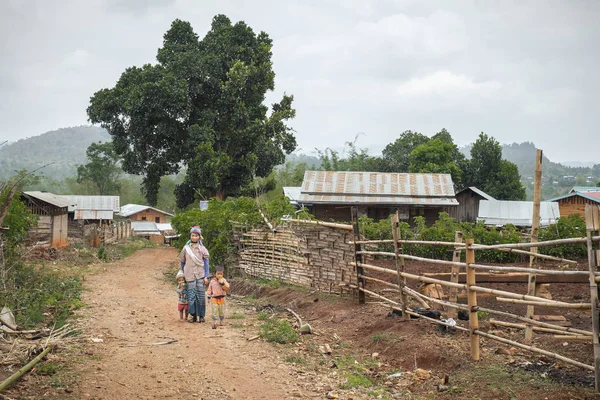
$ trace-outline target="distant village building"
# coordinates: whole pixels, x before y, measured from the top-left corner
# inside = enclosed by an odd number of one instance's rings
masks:
[[[169,222],[173,214],[160,210],[150,206],[133,204],[128,204],[121,207],[119,213],[122,217],[126,217],[132,221],[151,221],[157,223],[162,223]]]
[[[67,246],[68,227],[68,207],[74,204],[73,202],[60,196],[48,192],[34,191],[29,191],[21,193],[21,199],[29,210],[34,214],[39,216],[38,224],[30,230],[30,234],[34,235],[41,239],[47,238],[51,247],[55,248],[59,248]]]
[[[115,214],[119,213],[120,209],[120,200],[119,196],[70,195],[60,195],[73,204],[68,208],[69,218],[70,221],[81,221],[85,223],[98,223],[102,221],[112,221]]]
[[[479,214],[479,208],[480,200],[489,200],[494,201],[496,199],[484,192],[473,186],[463,189],[456,194],[456,199],[459,204],[455,207],[451,208],[449,214],[452,217],[458,222],[476,222]]]
[[[510,201],[488,200],[480,200],[477,221],[483,221],[486,225],[497,226],[504,226],[510,224],[520,227],[531,227],[533,218],[533,201]],[[540,202],[540,226],[554,225],[560,216],[559,204],[555,202],[547,201]]]
[[[299,205],[304,205],[317,218],[325,221],[329,220],[347,222],[351,221],[351,206],[358,206],[359,216],[367,216],[376,220],[384,219],[399,210],[400,219],[413,224],[415,216],[423,216],[428,224],[434,223],[438,218],[440,212],[447,212],[458,205],[454,193],[454,186],[450,174],[360,172],[348,171],[306,171],[299,196],[295,199]]]
[[[585,218],[585,208],[586,204],[595,205],[600,205],[600,187],[579,187],[575,186],[567,194],[553,198],[547,201],[554,201],[559,204],[560,210],[562,216],[579,215],[583,218]]]
[[[170,218],[174,215],[172,214],[149,206],[133,204],[129,204],[121,207],[120,215],[131,220],[131,227],[132,231],[135,236],[141,236],[158,244],[170,243],[171,240],[177,236],[170,223]]]

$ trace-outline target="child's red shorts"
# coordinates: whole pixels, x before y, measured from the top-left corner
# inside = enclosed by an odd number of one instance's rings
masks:
[[[183,304],[179,303],[178,306],[178,311],[188,310],[188,304]]]

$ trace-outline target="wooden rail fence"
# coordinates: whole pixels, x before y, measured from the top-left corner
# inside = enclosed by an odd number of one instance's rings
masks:
[[[403,312],[404,317],[415,316],[442,325],[449,326],[447,322],[426,317],[414,311],[408,302],[409,298],[420,304],[434,303],[448,308],[449,317],[456,316],[456,310],[468,311],[468,328],[456,324],[456,329],[469,333],[472,360],[480,360],[480,341],[481,337],[544,355],[595,372],[595,389],[600,392],[600,316],[598,308],[598,283],[600,279],[598,262],[600,258],[600,207],[587,205],[585,210],[586,220],[586,237],[539,242],[492,245],[475,244],[472,239],[462,240],[462,235],[457,233],[454,242],[431,242],[408,240],[400,240],[398,232],[398,215],[392,218],[393,240],[361,240],[357,218],[353,218],[354,241],[350,243],[354,246],[357,281],[355,287],[359,292],[359,303],[365,303],[365,294],[376,298]],[[588,250],[588,271],[573,271],[486,265],[476,264],[476,251],[481,250],[515,251],[535,257],[570,263],[575,261],[537,254],[537,248],[547,246],[586,243]],[[489,321],[498,326],[525,328],[527,336],[535,332],[554,333],[556,339],[586,340],[593,344],[594,364],[590,365],[547,350],[505,338],[480,330],[478,314],[481,310],[495,316],[518,320],[520,324],[494,320]],[[592,317],[591,330],[578,329],[533,319],[533,310],[535,306],[551,307],[566,309],[590,310]],[[547,299],[535,295],[537,285],[548,280],[557,283],[587,283],[590,288],[590,303],[572,303]],[[402,244],[451,246],[455,248],[452,261],[440,260],[417,257],[402,253]],[[494,295],[498,302],[524,305],[528,307],[527,317],[478,305],[478,294]],[[446,265],[452,268],[451,273],[417,275],[405,272],[404,260],[423,261],[432,264]],[[406,284],[408,279],[450,288],[450,296],[448,301],[423,294],[409,288]],[[530,284],[527,294],[518,293],[481,286],[482,282],[502,282],[503,275],[509,282],[517,279],[521,282]],[[364,261],[364,256],[386,256],[395,259],[395,269],[379,267]],[[365,283],[370,281],[381,284],[400,294],[400,298],[395,300],[385,295],[366,288]],[[394,252],[373,251],[363,250],[362,245],[393,244]],[[457,302],[457,291],[466,292],[467,304]],[[389,280],[368,276],[367,270],[387,276]],[[465,262],[460,262],[460,254],[466,252]],[[356,216],[357,210],[353,207],[351,215]],[[533,251],[515,250],[533,248]],[[495,271],[494,275],[483,271]]]

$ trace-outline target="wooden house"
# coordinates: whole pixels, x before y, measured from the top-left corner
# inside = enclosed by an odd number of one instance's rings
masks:
[[[496,200],[493,197],[473,186],[474,187],[468,187],[458,192],[455,196],[459,206],[451,208],[449,214],[458,222],[475,222],[477,219],[479,211],[479,204],[480,200]]]
[[[29,233],[40,238],[47,237],[51,247],[55,248],[59,248],[67,246],[68,220],[68,207],[74,203],[60,196],[51,193],[38,191],[29,191],[21,193],[21,199],[31,212],[39,216],[38,224]]]
[[[449,174],[360,172],[350,171],[306,171],[300,193],[296,200],[299,205],[304,205],[317,219],[347,222],[351,221],[351,206],[358,206],[359,216],[367,216],[376,220],[384,219],[399,210],[400,220],[412,223],[415,216],[423,216],[427,224],[431,224],[437,220],[440,212],[447,212],[458,204],[455,198],[453,181]]]
[[[83,195],[60,195],[73,204],[68,209],[69,217],[69,221],[81,221],[84,223],[98,223],[112,221],[114,218],[114,214],[119,213],[120,209],[120,200],[119,196],[105,196]]]
[[[561,216],[567,216],[575,214],[580,215],[584,220],[585,216],[585,208],[586,204],[600,206],[600,190],[594,190],[585,192],[571,191],[570,193],[548,200],[551,201],[558,202]]]
[[[133,221],[145,221],[157,223],[164,223],[169,222],[173,214],[157,209],[153,207],[142,205],[132,204],[128,204],[121,207],[119,214],[123,217],[125,217]]]

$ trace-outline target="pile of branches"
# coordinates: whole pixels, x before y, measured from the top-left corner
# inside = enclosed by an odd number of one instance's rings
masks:
[[[0,336],[0,365],[13,366],[20,365],[42,353],[48,348],[53,348],[71,343],[84,341],[85,337],[81,334],[81,330],[69,324],[66,324],[60,328],[54,329],[3,332]]]

